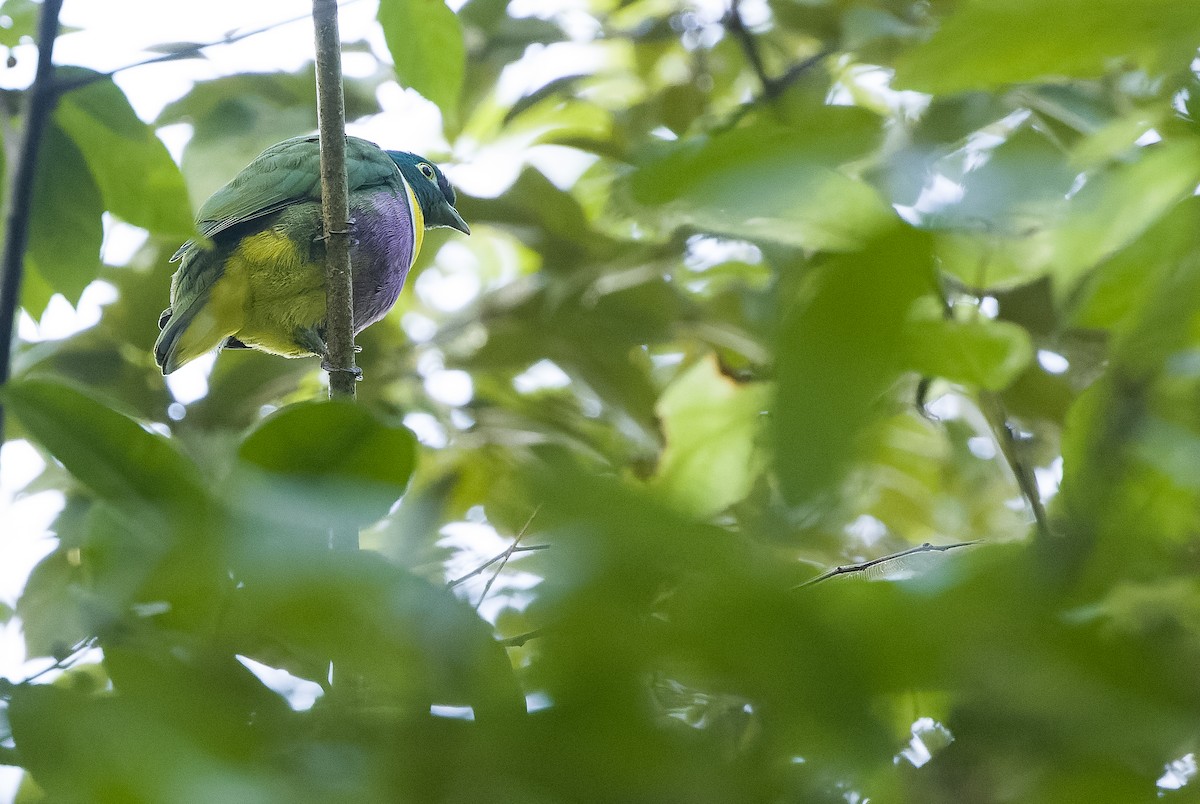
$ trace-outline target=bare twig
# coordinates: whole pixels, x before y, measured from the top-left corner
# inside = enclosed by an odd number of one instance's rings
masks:
[[[945,545],[935,545],[928,543],[885,556],[859,563],[839,566],[800,584],[793,588],[798,589],[810,586],[840,575],[862,572],[882,564],[904,558],[912,555],[931,552],[945,552],[959,548],[978,544],[983,540],[976,540]]]
[[[529,641],[542,635],[544,629],[539,628],[519,635],[498,641],[501,646],[506,647],[521,647]]]
[[[1053,533],[1038,487],[1035,473],[1021,458],[1018,453],[1018,445],[1013,426],[1008,422],[1007,412],[1002,400],[998,394],[991,392],[981,392],[978,401],[979,407],[991,427],[996,441],[1017,483],[1033,514],[1039,538],[1051,537]]]
[[[197,57],[206,49],[219,46],[233,44],[254,36],[291,24],[303,21],[309,18],[310,14],[306,14],[281,20],[245,31],[231,32],[221,39],[203,43],[190,43],[171,52],[133,62],[103,73],[97,73],[55,81],[54,88],[59,94],[71,91],[96,82],[111,78],[118,73],[145,66]],[[339,5],[343,7],[362,1],[360,0],[343,0]]]
[[[94,647],[97,641],[97,637],[89,637],[76,642],[62,658],[58,658],[54,663],[16,683],[21,684],[28,684],[36,681],[52,671],[66,669],[74,664],[82,653]]]
[[[35,76],[30,92],[22,142],[7,201],[5,241],[0,269],[0,385],[6,384],[10,376],[13,334],[23,275],[24,256],[27,248],[33,201],[38,152],[55,103],[55,95],[52,88],[54,74],[53,51],[58,30],[62,0],[44,0],[41,10],[38,38],[39,54]],[[4,442],[4,411],[0,406],[0,445]]]
[[[1021,458],[1018,452],[1018,445],[1013,426],[1009,423],[1006,408],[999,394],[981,390],[977,397],[977,404],[989,426],[1004,458],[1018,485],[1019,490],[1031,509],[1039,538],[1054,536],[1037,484],[1035,473]],[[945,319],[953,318],[953,307],[945,291],[940,286],[937,291]],[[929,389],[928,378],[923,378],[918,387],[917,400],[918,408],[925,414],[925,398]]]
[[[531,514],[529,518],[507,550],[503,553],[499,561],[499,565],[496,570],[486,583],[475,608],[478,610],[495,582],[514,552],[518,549],[519,542],[526,534],[534,519],[542,507],[539,505]]]
[[[511,546],[488,560],[472,571],[447,583],[447,587],[452,589],[481,574],[489,567],[514,553],[538,551],[548,549],[550,545],[532,545],[530,546]]]

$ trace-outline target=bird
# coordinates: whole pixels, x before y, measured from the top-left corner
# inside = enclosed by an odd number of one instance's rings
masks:
[[[324,230],[321,205],[319,136],[294,137],[269,147],[201,206],[195,222],[200,236],[184,243],[170,260],[181,264],[171,279],[170,305],[160,316],[154,359],[164,375],[215,349],[255,349],[286,357],[320,356],[328,368],[325,338],[326,299]],[[384,317],[396,301],[422,245],[425,229],[447,227],[469,235],[471,230],[455,208],[455,191],[437,165],[411,152],[385,150],[365,139],[346,137],[346,159],[351,227],[353,326],[355,334]]]

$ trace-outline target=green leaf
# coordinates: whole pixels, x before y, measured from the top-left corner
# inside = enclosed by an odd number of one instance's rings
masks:
[[[1064,290],[1072,288],[1084,270],[1092,267],[1132,241],[1166,214],[1180,201],[1191,196],[1200,180],[1200,140],[1182,139],[1142,149],[1142,158],[1104,174],[1087,183],[1075,199],[1061,229],[1054,239],[1057,256],[1054,275]]]
[[[10,23],[6,25],[0,26],[0,45],[11,48],[19,44],[23,38],[35,36],[40,6],[31,0],[6,0],[0,7],[0,16],[7,17]]]
[[[58,125],[52,123],[46,130],[39,156],[29,234],[29,246],[26,256],[27,266],[36,273],[56,292],[63,294],[71,304],[76,303],[85,287],[96,278],[101,265],[100,252],[103,238],[102,215],[104,208],[101,196],[80,150]],[[39,317],[45,306],[32,293],[25,296],[28,312]]]
[[[335,524],[349,518],[357,522],[371,522],[384,515],[404,491],[416,463],[415,437],[404,426],[387,424],[359,405],[322,401],[290,405],[267,419],[244,440],[237,454],[245,466],[258,471],[257,481],[251,480],[257,493],[274,495],[275,503],[292,518]]]
[[[999,231],[980,234],[951,231],[939,237],[938,252],[945,269],[969,284],[991,286],[1013,280],[1024,281],[1050,274],[1059,293],[1069,293],[1086,273],[1140,235],[1191,193],[1200,181],[1200,142],[1183,138],[1139,149],[1137,160],[1120,164],[1091,177],[1073,197],[1051,201],[1006,211]]]
[[[661,396],[655,410],[662,422],[666,443],[653,484],[682,509],[700,518],[710,517],[744,498],[765,466],[766,458],[760,439],[770,392],[766,383],[738,384],[721,373],[712,357],[700,361],[676,378]]]
[[[135,513],[144,510],[169,511],[175,516],[192,515],[207,497],[194,465],[177,452],[167,438],[149,432],[139,423],[69,385],[46,380],[26,380],[7,385],[2,392],[7,411],[18,418],[28,433],[96,495]]]
[[[866,425],[876,418],[876,403],[901,373],[905,356],[903,333],[912,302],[933,287],[929,237],[905,227],[877,239],[864,251],[841,256],[814,272],[806,299],[783,323],[778,346],[778,386],[772,420],[776,435],[776,464],[784,496],[793,502],[810,501],[815,494],[835,487],[858,450],[855,442]]]
[[[1154,72],[1186,69],[1200,40],[1200,6],[1190,0],[1145,0],[1136,3],[1116,0],[969,0],[944,22],[929,41],[908,51],[896,62],[896,87],[934,93],[947,93],[999,87],[1011,83],[1068,77],[1097,77],[1109,71],[1122,58]]]
[[[1008,322],[976,317],[968,321],[952,321],[937,319],[910,322],[906,330],[912,368],[925,375],[993,391],[1002,390],[1014,381],[1031,363],[1034,350],[1029,334],[1021,326]]]
[[[232,178],[265,148],[279,141],[317,127],[315,104],[315,70],[310,62],[294,72],[234,74],[196,83],[186,95],[166,106],[155,122],[158,127],[185,122],[193,127],[193,135],[184,152],[183,169],[197,209],[209,195]],[[382,78],[375,75],[361,79],[346,77],[344,85],[346,119],[351,121],[380,111],[375,92]]]
[[[194,229],[183,176],[152,128],[139,119],[122,91],[110,80],[104,78],[65,94],[59,103],[54,119],[80,150],[110,212],[127,222],[164,235],[183,239],[192,236]],[[65,72],[64,77],[89,77],[88,71],[75,69]]]
[[[895,218],[874,189],[845,172],[841,165],[860,157],[877,144],[882,132],[878,118],[859,109],[826,107],[801,126],[785,127],[769,124],[757,124],[705,139],[685,142],[671,148],[666,155],[643,164],[632,176],[630,187],[634,200],[645,208],[642,212],[667,228],[686,227],[753,240],[765,240],[817,250],[846,250],[856,248]]]
[[[370,552],[334,553],[324,549],[295,551],[283,562],[276,551],[259,546],[252,557],[238,568],[244,583],[234,597],[228,616],[232,633],[237,636],[240,650],[266,661],[316,675],[326,672],[330,660],[345,673],[363,676],[377,698],[427,713],[429,703],[472,704],[478,716],[518,714],[525,708],[506,655],[493,637],[491,626],[444,586],[418,577]]]
[[[84,573],[78,561],[72,563],[69,549],[59,548],[38,563],[30,575],[18,603],[17,612],[21,618],[27,656],[63,656],[67,648],[92,634],[92,626],[81,598],[80,583]]]
[[[400,83],[415,90],[440,107],[446,121],[456,120],[465,70],[465,50],[461,25],[455,13],[448,8],[443,0],[383,0],[379,7],[378,16]]]

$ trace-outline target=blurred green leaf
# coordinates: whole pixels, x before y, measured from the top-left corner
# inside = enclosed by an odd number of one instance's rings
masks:
[[[66,93],[57,106],[54,119],[81,152],[110,212],[131,224],[168,236],[183,239],[190,237],[194,230],[185,184],[178,168],[151,127],[139,120],[122,91],[110,79],[103,79]],[[87,71],[76,69],[64,73],[64,77],[91,77]]]
[[[335,402],[309,402],[290,406],[270,417],[245,438],[237,453],[243,464],[264,473],[262,493],[271,495],[270,502],[250,500],[251,505],[284,506],[280,513],[298,522],[310,517],[333,525],[346,518],[356,522],[370,522],[382,516],[404,492],[416,461],[416,442],[411,432],[403,426],[388,424],[357,405]]]
[[[51,124],[42,142],[34,191],[34,203],[30,220],[29,249],[26,255],[26,265],[54,291],[63,294],[71,304],[77,303],[83,290],[97,275],[101,267],[100,250],[103,238],[101,215],[105,207],[80,150],[58,125]],[[40,318],[48,298],[36,292],[37,285],[31,285],[23,294],[23,302],[29,314]]]
[[[1196,40],[1200,40],[1200,8],[1188,0],[1151,0],[1139,4],[1114,0],[967,0],[957,6],[926,43],[917,46],[897,60],[896,81],[900,87],[932,93],[944,93],[990,88],[1042,78],[1091,77],[1102,75],[1115,60],[1125,59],[1154,72],[1184,69],[1194,56]]]
[[[83,571],[78,561],[72,564],[69,549],[58,549],[37,564],[27,580],[17,607],[17,612],[21,618],[27,656],[64,656],[69,647],[92,635],[92,623],[88,622],[83,604],[80,585]]]
[[[856,441],[873,416],[881,397],[898,377],[904,363],[904,326],[914,300],[933,287],[929,238],[904,226],[874,240],[865,250],[835,258],[814,273],[803,297],[783,322],[778,347],[778,382],[772,420],[776,442],[775,465],[784,495],[794,503],[811,501],[815,494],[835,488],[857,451]]]
[[[152,510],[174,517],[194,516],[207,497],[194,465],[178,453],[163,436],[149,432],[139,423],[69,385],[47,380],[30,379],[8,384],[2,392],[6,409],[19,419],[28,433],[87,487],[99,496],[133,511]]]
[[[268,658],[321,674],[330,660],[343,672],[358,675],[384,701],[423,713],[431,703],[474,706],[479,719],[510,717],[525,710],[504,650],[493,638],[491,628],[466,604],[442,586],[436,586],[388,563],[372,553],[338,554],[324,550],[296,552],[281,565],[272,552],[263,550],[239,567],[244,584],[231,612],[232,630],[269,647],[272,653]],[[248,641],[242,648],[251,653],[257,647]]]
[[[893,221],[892,213],[871,187],[850,176],[841,166],[863,155],[881,136],[878,119],[858,109],[828,107],[814,114],[803,126],[786,127],[760,123],[706,139],[686,141],[666,149],[666,155],[646,161],[632,176],[630,187],[634,200],[645,208],[642,213],[669,228],[682,226],[754,240],[770,241],[812,249],[852,250]]]
[[[458,106],[465,68],[465,52],[461,25],[455,13],[448,8],[443,0],[383,0],[379,5],[378,18],[395,65],[396,75],[402,84],[415,90],[434,103],[441,109],[445,119],[453,126],[458,114]]]
[[[765,466],[767,457],[761,444],[769,395],[767,384],[740,385],[721,374],[715,360],[706,357],[681,374],[664,392],[655,409],[664,426],[665,445],[653,484],[683,510],[701,519],[710,517],[745,497]]]
[[[1032,362],[1034,351],[1029,334],[1017,324],[983,318],[975,318],[965,321],[932,319],[910,322],[906,329],[910,352],[911,367],[929,377],[938,377],[986,390],[999,391],[1011,384]]]

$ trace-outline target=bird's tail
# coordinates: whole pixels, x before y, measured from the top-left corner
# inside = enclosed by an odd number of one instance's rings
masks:
[[[180,339],[186,330],[191,316],[177,315],[172,308],[167,308],[161,315],[159,321],[160,332],[154,347],[154,355],[156,363],[165,375],[171,373],[187,361],[179,359],[178,348]]]
[[[241,323],[230,312],[228,303],[224,304],[219,300],[214,304],[214,293],[227,302],[220,290],[211,285],[182,303],[176,296],[173,306],[162,312],[159,321],[160,333],[154,347],[155,361],[165,375],[173,372],[188,362],[215,349],[237,332]]]

